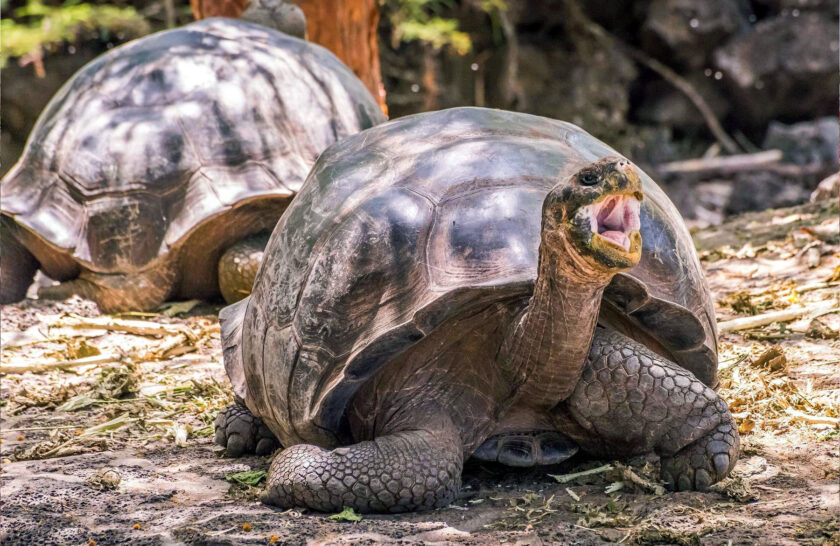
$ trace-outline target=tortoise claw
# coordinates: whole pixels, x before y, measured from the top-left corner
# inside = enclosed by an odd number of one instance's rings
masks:
[[[736,461],[739,447],[738,435],[731,420],[727,420],[720,424],[710,433],[682,449],[672,456],[663,457],[661,461],[661,476],[669,489],[681,491],[693,490],[705,491],[712,485],[728,475]]]

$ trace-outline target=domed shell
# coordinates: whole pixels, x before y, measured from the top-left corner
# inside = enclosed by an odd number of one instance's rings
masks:
[[[335,141],[385,120],[373,97],[351,71],[326,49],[262,26],[232,19],[209,19],[172,30],[157,33],[118,47],[85,66],[54,96],[35,126],[21,160],[3,180],[0,210],[30,244],[48,274],[62,279],[71,263],[99,272],[129,272],[142,269],[181,245],[190,249],[190,267],[215,269],[215,264],[204,264],[221,238],[235,239],[239,232],[271,227],[290,197],[297,192],[318,155]],[[199,229],[233,210],[240,212],[235,220]],[[273,206],[272,222],[262,227],[260,216]]]
[[[401,118],[366,131],[332,146],[317,162],[302,189],[275,228],[251,297],[239,304],[246,309],[241,326],[241,347],[235,346],[236,335],[226,336],[226,365],[236,390],[256,413],[264,417],[286,446],[303,441],[329,446],[347,441],[344,410],[353,393],[380,367],[451,318],[492,303],[525,307],[536,279],[543,198],[556,183],[585,164],[618,153],[574,125],[531,115],[476,108],[459,108]],[[618,275],[608,289],[604,301],[627,328],[656,340],[673,358],[708,383],[715,382],[716,344],[712,302],[690,238],[674,206],[649,177],[642,174],[645,195],[641,214],[642,262],[627,274]],[[228,358],[231,352],[241,351],[242,370],[237,367],[238,358]],[[222,321],[236,315],[235,308],[224,312]]]

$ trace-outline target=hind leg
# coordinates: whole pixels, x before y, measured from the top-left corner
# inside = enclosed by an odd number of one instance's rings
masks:
[[[250,294],[270,234],[266,231],[250,236],[236,243],[225,251],[218,262],[218,274],[220,291],[228,304],[234,303],[246,297]]]
[[[35,258],[14,236],[8,233],[0,233],[0,304],[5,304],[17,302],[25,298],[27,290],[32,283],[39,264]]]
[[[58,285],[42,287],[38,293],[39,298],[63,300],[75,295],[95,301],[103,313],[116,313],[130,311],[151,311],[160,306],[172,293],[176,278],[174,271],[165,265],[154,269],[134,274],[106,274],[83,271],[78,278],[63,282]]]
[[[239,457],[246,454],[253,453],[260,455],[269,455],[279,447],[279,442],[260,418],[253,415],[247,408],[242,401],[238,400],[234,404],[221,411],[215,419],[215,440],[217,444],[225,447],[225,455],[231,457]]]
[[[582,377],[570,398],[558,406],[555,418],[559,428],[577,441],[583,451],[599,456],[625,457],[654,451],[660,455],[662,478],[670,488],[682,490],[702,490],[727,476],[736,463],[739,451],[739,438],[736,426],[725,401],[687,371],[657,355],[638,343],[616,332],[599,328],[596,332]]]

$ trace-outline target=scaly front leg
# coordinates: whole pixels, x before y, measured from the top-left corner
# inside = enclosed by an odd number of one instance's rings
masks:
[[[734,467],[739,453],[739,437],[736,426],[725,401],[714,391],[684,369],[652,352],[640,344],[614,331],[597,328],[582,377],[571,396],[557,408],[555,418],[559,429],[577,441],[583,451],[598,456],[630,456],[654,451],[660,455],[662,478],[670,488],[682,490],[703,490],[727,476]]]

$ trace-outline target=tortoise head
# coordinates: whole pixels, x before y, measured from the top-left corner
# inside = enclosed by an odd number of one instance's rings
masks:
[[[627,159],[608,157],[587,165],[554,187],[545,199],[543,207],[543,238],[552,247],[565,250],[570,249],[576,256],[581,258],[587,269],[613,274],[630,269],[640,261],[642,242],[640,231],[640,203],[643,197],[640,176]]]
[[[247,9],[241,14],[241,19],[266,26],[295,37],[305,39],[306,29],[306,21],[305,16],[301,8],[287,0],[251,0]]]

